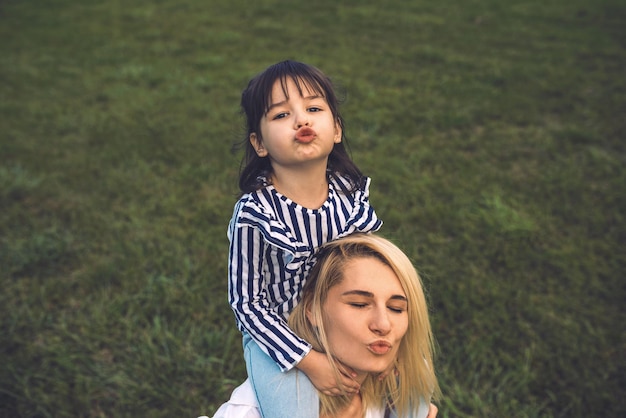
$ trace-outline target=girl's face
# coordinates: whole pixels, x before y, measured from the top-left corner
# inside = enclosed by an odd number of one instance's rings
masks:
[[[292,168],[299,165],[314,162],[326,163],[335,143],[341,142],[342,132],[325,98],[316,93],[307,87],[306,83],[302,82],[302,96],[291,78],[286,78],[285,90],[278,79],[275,83],[271,94],[269,110],[261,120],[260,127],[260,133],[252,133],[249,138],[252,145],[260,157],[269,156],[275,174],[283,168]]]
[[[373,257],[351,259],[346,265],[341,283],[329,289],[326,301],[323,306],[324,324],[331,352],[339,361],[355,370],[362,377],[367,373],[379,373],[388,369],[396,358],[400,343],[408,328],[408,301],[398,278],[390,267]]]

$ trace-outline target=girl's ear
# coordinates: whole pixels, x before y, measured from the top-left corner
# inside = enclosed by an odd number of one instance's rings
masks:
[[[257,135],[255,132],[251,133],[249,137],[249,141],[259,157],[264,157],[268,155],[267,151],[264,147],[262,141]]]
[[[338,143],[342,142],[342,129],[340,123],[337,121],[335,124],[335,130],[334,143]]]

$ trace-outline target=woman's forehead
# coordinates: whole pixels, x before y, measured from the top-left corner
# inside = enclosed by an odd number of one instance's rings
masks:
[[[400,280],[391,267],[377,258],[373,257],[359,257],[351,260],[345,265],[341,281],[335,287],[345,290],[352,288],[367,291],[378,294],[387,294],[385,293],[405,295],[403,287]]]

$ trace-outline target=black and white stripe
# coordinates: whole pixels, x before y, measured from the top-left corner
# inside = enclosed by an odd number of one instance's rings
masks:
[[[327,242],[355,232],[370,232],[379,229],[382,224],[369,204],[369,178],[363,188],[350,195],[346,195],[334,180],[330,182],[328,199],[321,208],[313,210],[302,207],[279,194],[271,185],[242,197],[235,206],[228,233],[230,244],[229,279],[229,300],[236,317],[238,329],[249,334],[270,357],[275,360],[283,371],[291,369],[310,349],[310,345],[292,332],[285,321],[289,313],[299,301],[302,289],[318,248]]]

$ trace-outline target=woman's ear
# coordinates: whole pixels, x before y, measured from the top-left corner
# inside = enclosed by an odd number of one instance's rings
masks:
[[[318,327],[316,317],[312,311],[311,306],[309,305],[305,307],[305,309],[306,315],[309,322],[313,327]]]
[[[259,138],[257,134],[253,132],[254,133],[251,133],[249,137],[249,141],[259,157],[264,157],[268,154],[266,149],[264,148],[262,140]]]

